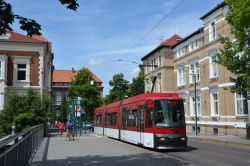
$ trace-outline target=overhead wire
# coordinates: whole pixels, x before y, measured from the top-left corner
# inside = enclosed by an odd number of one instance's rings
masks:
[[[145,38],[155,30],[164,20],[170,16],[170,13],[171,15],[174,10],[175,12],[175,9],[185,0],[181,0],[165,15],[164,16],[164,17],[153,26],[149,31],[138,40],[135,44],[131,46],[130,50],[134,49],[135,47],[144,40],[145,40]],[[127,56],[128,52],[126,52],[125,55],[122,56]]]

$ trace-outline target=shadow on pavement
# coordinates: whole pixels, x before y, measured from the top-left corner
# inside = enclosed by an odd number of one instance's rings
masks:
[[[63,166],[73,165],[74,166],[95,166],[99,165],[104,166],[141,166],[139,165],[148,166],[155,166],[153,165],[160,166],[167,166],[165,165],[171,166],[186,165],[190,165],[190,164],[180,160],[172,158],[173,157],[167,157],[166,155],[156,154],[158,155],[154,154],[143,153],[143,154],[132,155],[118,156],[101,156],[97,155],[97,156],[69,157],[65,159],[54,160],[50,160],[35,162],[34,161],[33,166]]]
[[[193,147],[189,146],[185,149],[172,149],[158,150],[159,149],[155,150],[155,151],[163,153],[169,153],[184,152],[188,152],[196,150],[198,150],[198,148]]]

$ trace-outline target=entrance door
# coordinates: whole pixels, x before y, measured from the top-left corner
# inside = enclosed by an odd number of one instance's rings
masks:
[[[138,111],[138,121],[137,132],[138,130],[137,134],[137,138],[138,140],[137,139],[138,144],[139,144],[143,145],[144,143],[144,132],[143,134],[144,130],[144,106],[139,106]]]

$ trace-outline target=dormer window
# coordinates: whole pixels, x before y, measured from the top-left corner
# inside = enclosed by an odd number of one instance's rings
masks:
[[[209,41],[211,41],[215,39],[216,39],[216,26],[215,21],[214,21],[210,23],[209,32]]]
[[[191,51],[197,48],[198,48],[198,41],[196,40],[194,41],[192,41],[189,45],[189,50]]]
[[[177,57],[180,57],[184,55],[184,48],[181,48],[177,50]]]

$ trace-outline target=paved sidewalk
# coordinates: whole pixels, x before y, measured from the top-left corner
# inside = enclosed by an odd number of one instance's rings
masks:
[[[249,146],[250,148],[250,141],[249,139],[233,136],[216,135],[202,134],[198,134],[198,136],[197,136],[193,133],[189,133],[187,134],[189,139],[191,140],[194,139],[192,140],[197,140],[209,142],[214,142],[228,144],[236,145]]]

